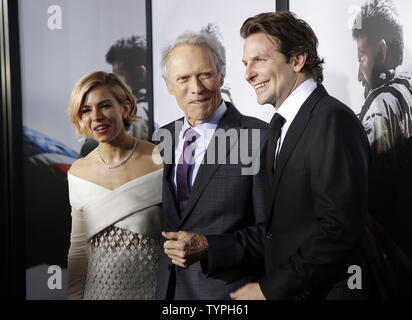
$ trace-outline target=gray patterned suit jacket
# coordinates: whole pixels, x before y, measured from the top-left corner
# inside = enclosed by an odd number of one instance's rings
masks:
[[[231,104],[226,102],[228,109],[218,124],[216,132],[220,129],[235,131],[234,139],[226,139],[226,155],[222,158],[226,160],[226,164],[213,164],[205,163],[200,166],[185,211],[180,214],[173,185],[174,151],[177,141],[170,147],[172,163],[165,162],[163,182],[163,208],[165,223],[163,230],[169,232],[188,231],[206,235],[208,242],[208,258],[193,264],[185,269],[172,265],[170,258],[162,250],[160,254],[157,276],[157,299],[202,299],[217,300],[230,299],[230,293],[250,281],[256,281],[263,274],[263,242],[265,221],[264,206],[264,166],[267,131],[268,124],[255,118],[244,116]],[[247,144],[249,152],[254,147],[258,149],[256,153],[260,158],[260,169],[256,175],[241,175],[241,169],[247,167],[240,162],[234,164],[229,161],[230,153],[241,146],[248,134]],[[182,118],[163,127],[175,138],[175,130],[178,137],[180,128],[175,129],[178,122],[182,123]],[[252,129],[257,129],[260,135],[257,143],[252,143]],[[210,153],[213,143],[208,146],[205,158]],[[173,295],[167,294],[169,285]],[[215,155],[219,158],[219,151]],[[240,155],[242,150],[238,149]]]

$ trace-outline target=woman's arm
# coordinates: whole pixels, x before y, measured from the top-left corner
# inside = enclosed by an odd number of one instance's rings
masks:
[[[78,300],[83,298],[84,288],[86,279],[88,262],[86,235],[86,227],[82,211],[72,208],[72,225],[71,240],[68,256],[68,300]]]

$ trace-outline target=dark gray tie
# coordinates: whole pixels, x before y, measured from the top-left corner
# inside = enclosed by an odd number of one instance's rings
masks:
[[[269,129],[268,144],[266,161],[266,174],[273,178],[274,172],[274,163],[277,143],[280,136],[282,127],[286,121],[279,113],[275,113],[270,123]]]
[[[180,213],[182,214],[187,204],[190,192],[190,184],[189,180],[190,174],[193,164],[193,159],[194,147],[193,142],[195,142],[199,135],[196,131],[189,127],[184,134],[184,140],[183,151],[181,157],[177,166],[176,176],[177,192],[178,201],[180,209]]]

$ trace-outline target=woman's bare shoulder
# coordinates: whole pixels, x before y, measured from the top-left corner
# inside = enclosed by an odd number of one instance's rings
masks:
[[[163,161],[161,156],[160,153],[155,145],[149,142],[145,141],[140,141],[141,147],[140,151],[142,155],[142,157],[147,166],[151,167],[153,171],[162,169],[163,167]]]
[[[83,177],[93,164],[95,155],[94,156],[95,151],[90,152],[86,157],[76,160],[72,165],[69,171],[70,174],[80,177]]]

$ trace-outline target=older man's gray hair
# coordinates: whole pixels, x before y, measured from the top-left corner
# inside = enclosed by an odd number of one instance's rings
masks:
[[[172,44],[167,47],[162,51],[161,60],[161,67],[162,77],[168,82],[168,68],[167,64],[169,57],[171,53],[176,47],[184,45],[205,46],[211,50],[217,69],[218,73],[225,76],[226,70],[226,65],[225,48],[219,40],[217,34],[218,34],[217,27],[212,24],[209,24],[199,32],[187,31],[177,37],[176,41]]]

